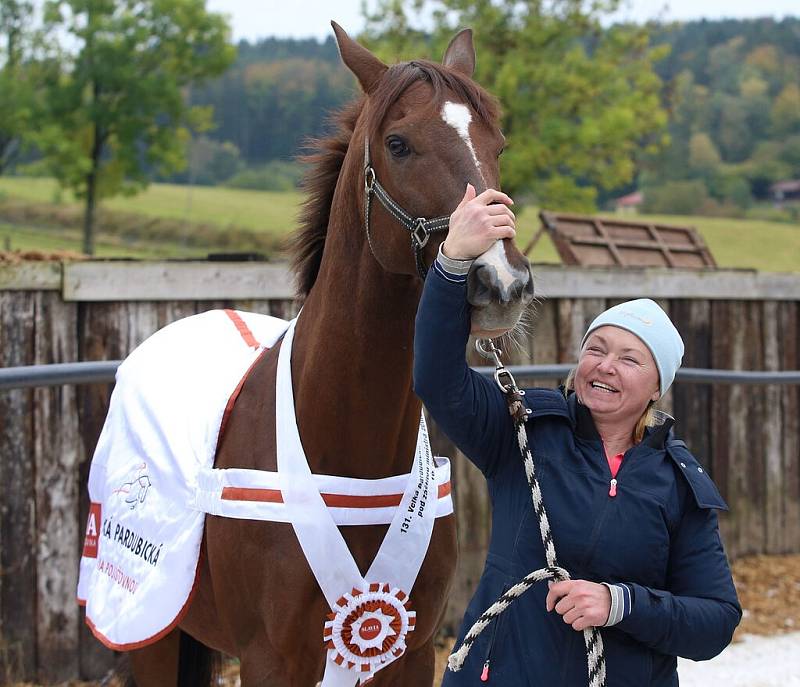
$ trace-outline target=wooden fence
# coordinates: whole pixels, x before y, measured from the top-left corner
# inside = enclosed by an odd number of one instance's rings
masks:
[[[89,461],[105,415],[110,384],[0,391],[0,684],[28,678],[46,682],[103,676],[115,659],[88,633],[75,600],[78,564],[87,508],[86,485]],[[285,267],[276,264],[168,263],[42,263],[0,267],[0,367],[75,361],[118,359],[159,328],[179,318],[211,308],[232,307],[290,317],[295,311]],[[800,369],[800,275],[773,275],[742,271],[613,270],[542,267],[536,270],[539,296],[532,337],[510,353],[511,363],[572,363],[581,337],[590,320],[608,305],[636,296],[653,296],[667,309],[686,341],[685,366],[725,369],[784,370]],[[721,518],[729,554],[800,552],[800,389],[796,386],[732,386],[677,384],[662,404],[678,418],[677,430],[712,474],[733,511]],[[459,572],[444,628],[454,630],[482,569],[489,528],[489,508],[482,476],[433,429],[437,452],[454,458],[454,482],[460,546]]]

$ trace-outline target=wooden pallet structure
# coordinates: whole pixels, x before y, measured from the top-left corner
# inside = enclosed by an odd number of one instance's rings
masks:
[[[717,268],[716,262],[699,233],[692,227],[676,226],[650,222],[639,222],[614,218],[542,211],[538,214],[543,224],[523,251],[527,256],[546,230],[550,236],[564,265],[589,266],[650,267],[657,266],[671,268]]]

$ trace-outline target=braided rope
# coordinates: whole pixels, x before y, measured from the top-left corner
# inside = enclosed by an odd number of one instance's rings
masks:
[[[556,552],[531,453],[527,440],[524,418],[520,416],[515,419],[518,446],[524,459],[526,477],[531,491],[534,510],[539,521],[541,536],[545,552],[547,567],[531,572],[519,582],[510,588],[477,619],[464,638],[461,647],[448,657],[448,668],[455,672],[461,669],[466,658],[476,639],[489,624],[537,582],[547,580],[561,581],[570,579],[569,573],[557,564]],[[606,669],[602,637],[597,627],[590,627],[583,631],[587,655],[589,687],[605,687],[606,679]],[[506,389],[506,393],[519,393],[512,381],[512,386]]]

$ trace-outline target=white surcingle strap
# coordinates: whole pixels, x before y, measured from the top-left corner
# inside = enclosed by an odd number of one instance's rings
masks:
[[[437,493],[434,464],[425,423],[422,416],[413,465],[400,502],[379,550],[366,575],[362,576],[316,485],[302,446],[296,423],[291,373],[291,352],[295,322],[291,323],[282,343],[278,360],[276,430],[279,480],[285,507],[310,567],[332,611],[323,631],[323,639],[328,650],[323,687],[351,687],[372,677],[376,672],[404,654],[406,633],[413,631],[416,620],[408,595],[415,582],[427,551],[436,517]]]

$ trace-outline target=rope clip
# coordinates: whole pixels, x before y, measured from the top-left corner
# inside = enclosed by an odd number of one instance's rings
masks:
[[[524,406],[522,399],[524,391],[519,389],[512,374],[503,364],[501,360],[502,351],[495,346],[492,339],[477,339],[476,344],[476,349],[481,356],[494,362],[496,368],[494,374],[495,381],[505,397],[511,414],[515,421],[520,422],[527,421],[533,412]]]

